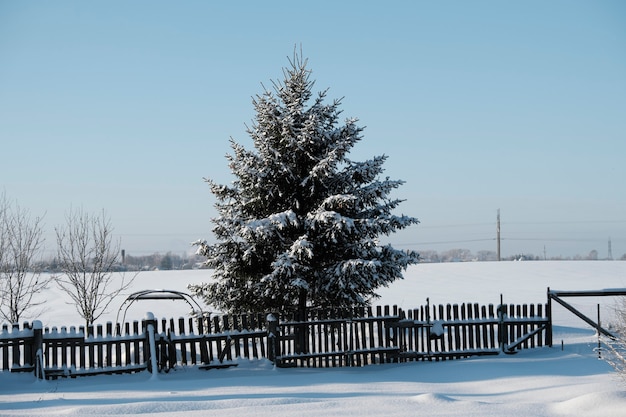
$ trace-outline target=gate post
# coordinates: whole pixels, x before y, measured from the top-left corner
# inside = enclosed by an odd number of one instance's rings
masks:
[[[548,286],[547,291],[547,297],[546,314],[548,321],[546,331],[546,341],[548,346],[551,347],[553,346],[553,333],[552,320],[552,299],[550,289]]]
[[[267,339],[267,351],[268,359],[273,363],[278,366],[278,359],[280,356],[280,346],[277,339],[278,335],[278,318],[273,314],[271,313],[266,316],[268,334]]]
[[[157,353],[155,337],[155,322],[153,313],[147,312],[144,321],[145,325],[146,339],[146,346],[148,350],[150,363],[149,364],[149,369],[152,375],[150,379],[156,379],[158,372]]]
[[[33,367],[36,378],[41,379],[45,379],[44,362],[43,353],[43,326],[41,321],[37,320],[32,322],[33,336],[33,344],[31,348],[31,354],[30,363]]]

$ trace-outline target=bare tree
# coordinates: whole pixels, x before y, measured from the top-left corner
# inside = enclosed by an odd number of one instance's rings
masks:
[[[63,275],[55,276],[55,280],[60,288],[70,296],[80,316],[84,319],[87,326],[92,325],[106,310],[115,297],[131,285],[136,275],[135,273],[128,281],[124,273],[114,271],[120,262],[120,240],[114,241],[112,235],[113,229],[104,211],[99,215],[90,215],[81,209],[70,211],[66,218],[66,223],[64,227],[56,228],[57,246],[57,260]]]
[[[51,281],[38,270],[37,260],[40,260],[44,241],[42,230],[42,219],[38,217],[31,217],[30,212],[16,204],[10,204],[3,193],[0,197],[0,312],[2,318],[13,323],[19,322],[27,311],[43,303],[36,301],[36,295],[42,292]]]

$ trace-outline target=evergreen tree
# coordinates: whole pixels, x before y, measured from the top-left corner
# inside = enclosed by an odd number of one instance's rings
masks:
[[[362,129],[356,125],[356,119],[347,119],[343,125],[339,123],[340,99],[325,105],[326,91],[320,93],[312,100],[312,83],[306,61],[296,54],[284,72],[285,79],[252,100],[257,115],[249,131],[255,150],[248,150],[231,139],[232,154],[226,157],[235,179],[228,187],[206,179],[217,200],[218,217],[212,220],[217,243],[213,245],[198,240],[198,253],[207,257],[207,266],[214,269],[214,281],[208,284],[190,285],[190,290],[210,304],[229,311],[283,311],[293,309],[303,310],[308,306],[350,307],[367,304],[377,295],[375,290],[401,277],[404,269],[418,260],[418,253],[397,250],[389,245],[380,246],[378,238],[419,222],[413,217],[392,215],[392,211],[403,201],[388,197],[403,181],[379,178],[387,156],[379,156],[364,162],[353,162],[346,155],[361,138]]]
[[[160,269],[163,270],[172,270],[173,266],[173,263],[172,258],[168,252],[161,260],[160,265]]]

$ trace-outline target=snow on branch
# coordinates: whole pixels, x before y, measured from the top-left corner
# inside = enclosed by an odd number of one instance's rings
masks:
[[[268,218],[256,219],[249,221],[243,225],[243,228],[255,233],[263,234],[266,229],[273,229],[282,230],[288,227],[298,225],[298,219],[296,213],[292,210],[288,210],[280,213],[271,214]]]

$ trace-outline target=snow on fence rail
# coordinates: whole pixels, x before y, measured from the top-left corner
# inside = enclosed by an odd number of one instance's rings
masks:
[[[296,315],[262,314],[227,315],[209,317],[155,320],[151,315],[140,322],[79,327],[42,329],[38,322],[2,327],[0,334],[0,370],[6,372],[33,372],[40,378],[74,377],[99,374],[129,373],[147,370],[151,372],[166,372],[179,366],[196,366],[203,369],[237,366],[237,359],[268,359],[282,367],[302,366],[307,367],[363,366],[368,364],[425,360],[442,360],[503,353],[552,344],[549,311],[544,305],[482,305],[468,304],[429,305],[406,311],[394,306],[340,310],[311,309],[303,320]]]

